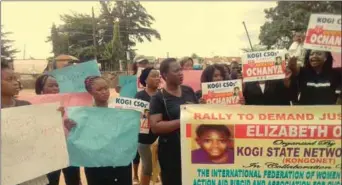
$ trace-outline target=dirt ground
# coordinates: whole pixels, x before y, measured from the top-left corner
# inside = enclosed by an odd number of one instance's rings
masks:
[[[35,93],[33,89],[25,89],[21,91],[19,95],[20,97],[20,95],[24,96],[31,95],[35,95]],[[82,185],[87,185],[86,179],[84,174],[84,170],[85,169],[81,168],[81,177]],[[119,95],[115,92],[115,89],[111,89],[110,91],[111,93],[111,97],[114,98]],[[58,185],[65,185],[65,183],[63,173],[60,174],[63,174],[61,175],[60,184]],[[154,185],[161,185],[161,183],[157,183]],[[140,168],[139,172],[141,170]],[[152,183],[150,184],[152,185]],[[141,168],[141,165],[140,166]]]

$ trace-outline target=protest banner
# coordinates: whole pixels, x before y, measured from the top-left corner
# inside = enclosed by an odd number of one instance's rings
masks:
[[[181,110],[181,126],[182,178],[183,184],[192,185],[264,185],[340,185],[341,171],[341,111],[340,106],[239,106],[207,105],[182,105]]]
[[[128,98],[120,97],[118,97],[114,99],[114,101],[109,104],[109,107],[112,108],[116,108],[133,110],[138,111],[141,113],[140,126],[140,133],[148,134],[150,130],[150,126],[148,118],[149,116],[149,102],[143,101],[143,100]]]
[[[281,79],[285,79],[285,75],[286,63],[285,58],[286,50],[267,50],[269,51],[248,52],[243,54],[242,59],[242,67],[243,81],[246,82],[261,81]]]
[[[304,44],[304,48],[307,49],[326,51],[341,53],[341,23],[342,25],[341,15],[327,14],[311,14],[309,22],[305,40]]]
[[[109,166],[113,167],[122,166],[126,166],[131,163],[136,154],[137,150],[140,116],[139,112],[132,110],[127,110],[107,108],[89,107],[72,107],[67,109],[69,118],[77,123],[75,128],[72,129],[69,135],[67,142],[71,166],[98,167]]]
[[[240,79],[238,80],[234,80],[224,81],[214,82],[202,83],[202,97],[206,102],[208,104],[221,104],[228,105],[239,104],[240,98],[244,97],[243,96],[242,91],[242,80]]]
[[[183,71],[184,77],[183,84],[188,86],[192,87],[192,88],[195,92],[201,89],[201,84],[200,80],[201,78],[202,70],[185,70]]]
[[[59,86],[60,92],[61,93],[82,92],[86,92],[84,81],[88,76],[101,76],[98,65],[96,60],[92,60],[87,62],[86,62],[75,65],[70,66],[60,69],[55,70],[50,72],[51,75],[55,77]]]
[[[32,104],[42,104],[49,103],[60,102],[61,106],[65,107],[76,106],[89,106],[93,104],[93,100],[90,94],[88,93],[65,93],[63,94],[48,94],[44,95],[28,96],[19,96],[18,99],[28,101]]]
[[[26,106],[3,109],[1,111],[1,177],[1,185],[15,185],[41,176],[56,170],[62,169],[68,166],[68,155],[62,121],[60,112],[58,111],[59,103],[54,103],[52,104],[32,105]]]
[[[119,76],[119,86],[121,87],[120,92],[120,97],[126,97],[131,98],[135,97],[135,96],[137,92],[137,76],[135,75],[130,75],[128,76]]]

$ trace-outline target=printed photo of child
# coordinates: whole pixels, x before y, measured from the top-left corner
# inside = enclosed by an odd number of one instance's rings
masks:
[[[195,140],[200,149],[192,150],[192,164],[234,164],[234,151],[233,144],[232,133],[229,128],[225,125],[208,125],[202,124],[197,127],[196,132],[196,136]]]
[[[281,65],[282,63],[282,58],[283,57],[280,56],[276,57],[276,60],[275,65]]]
[[[240,95],[240,91],[239,87],[234,87],[233,97],[234,96],[239,96]]]

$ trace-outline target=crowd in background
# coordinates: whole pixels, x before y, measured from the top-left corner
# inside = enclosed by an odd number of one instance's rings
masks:
[[[146,88],[136,94],[135,98],[150,102],[149,119],[151,127],[148,134],[139,134],[139,142],[137,155],[132,164],[122,167],[109,167],[85,168],[85,174],[89,185],[129,185],[133,184],[149,185],[152,174],[152,161],[151,144],[158,142],[158,157],[161,170],[161,180],[163,185],[181,185],[180,114],[180,105],[185,104],[207,103],[202,98],[202,91],[195,92],[192,88],[181,84],[184,78],[183,71],[193,69],[194,61],[189,56],[178,60],[174,58],[167,58],[161,62],[159,69],[151,67],[148,60],[141,55],[134,59],[133,75],[137,75],[139,67],[144,69],[139,77],[140,83]],[[297,45],[291,47],[287,62],[286,75],[285,79],[243,83],[243,100],[239,103],[247,105],[274,106],[305,105],[333,105],[341,102],[341,72],[332,67],[333,58],[330,52],[311,50],[303,51],[301,44],[302,35],[297,35]],[[12,68],[6,62],[1,62],[1,108],[29,105],[29,102],[21,101],[15,98],[21,88]],[[240,64],[233,61],[230,65],[224,64],[215,64],[207,66],[203,71],[200,79],[198,79],[201,83],[240,79],[243,79]],[[93,96],[95,107],[107,107],[110,94],[108,82],[102,76],[90,76],[84,81],[87,92]],[[55,94],[60,92],[56,78],[45,73],[36,80],[35,90],[36,94]],[[80,185],[80,169],[76,167],[69,167],[62,170],[64,174],[67,185]],[[47,174],[49,185],[59,185],[60,170]],[[65,126],[70,130],[75,123],[65,120]],[[142,165],[142,175],[137,174],[141,158]],[[161,78],[165,81],[164,87],[159,89]],[[53,65],[53,69],[62,68],[70,64],[62,66]]]

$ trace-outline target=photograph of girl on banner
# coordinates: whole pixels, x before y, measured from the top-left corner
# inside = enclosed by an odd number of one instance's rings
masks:
[[[202,124],[197,127],[196,131],[196,135],[193,141],[200,147],[192,151],[192,164],[234,164],[234,153],[232,135],[232,128],[231,130],[225,125],[209,125]]]

